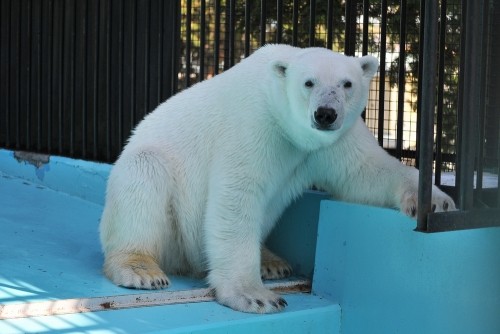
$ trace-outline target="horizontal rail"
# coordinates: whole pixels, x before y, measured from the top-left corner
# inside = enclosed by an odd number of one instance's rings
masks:
[[[454,231],[468,229],[495,227],[500,227],[500,209],[492,208],[483,209],[475,209],[467,211],[458,211],[443,213],[432,213],[427,216],[427,228],[426,232],[430,233],[435,232],[441,232]]]
[[[206,302],[215,300],[213,290],[209,288],[196,289],[179,291],[164,291],[135,294],[85,298],[67,299],[51,301],[29,302],[0,305],[0,320],[69,314],[84,313],[89,312],[153,306]],[[311,281],[302,279],[296,279],[278,282],[265,283],[266,287],[276,292],[288,294],[293,293],[309,293],[311,290]]]

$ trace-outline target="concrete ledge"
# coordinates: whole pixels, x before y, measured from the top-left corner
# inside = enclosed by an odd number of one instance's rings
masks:
[[[500,228],[490,228],[431,234],[414,232],[415,222],[396,211],[325,200],[321,203],[313,287],[313,293],[329,298],[342,306],[342,332],[350,334],[357,333],[392,333],[439,334],[443,333],[466,334],[474,333],[489,334],[500,334]]]
[[[26,180],[30,182],[72,195],[100,205],[103,205],[107,179],[112,165],[54,156],[50,156],[23,152],[18,152],[0,149],[0,171],[10,176]]]

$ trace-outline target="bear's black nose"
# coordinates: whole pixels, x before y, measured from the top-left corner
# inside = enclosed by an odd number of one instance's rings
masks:
[[[314,118],[317,124],[321,126],[322,127],[328,127],[334,123],[337,118],[337,114],[335,109],[331,108],[324,107],[320,107],[315,111],[314,116]]]

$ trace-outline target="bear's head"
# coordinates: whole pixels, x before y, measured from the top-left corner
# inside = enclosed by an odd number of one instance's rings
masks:
[[[285,133],[296,145],[308,150],[311,150],[330,145],[349,129],[360,116],[367,103],[370,82],[378,68],[378,60],[370,55],[359,58],[342,55],[323,48],[304,48],[283,59],[273,61],[271,65],[275,76],[275,91],[274,96],[276,108],[279,114],[278,118]]]

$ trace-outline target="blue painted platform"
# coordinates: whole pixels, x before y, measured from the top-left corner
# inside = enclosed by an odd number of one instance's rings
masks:
[[[46,316],[27,316],[23,318],[6,318],[0,321],[0,333],[288,333],[475,333],[500,334],[500,228],[429,234],[414,232],[415,222],[395,211],[331,201],[322,193],[308,192],[287,210],[269,240],[269,247],[292,262],[296,275],[312,279],[312,293],[298,293],[285,295],[289,305],[284,312],[270,315],[258,315],[236,312],[211,301],[145,307],[131,304],[127,309],[113,309],[102,311]],[[0,149],[0,320],[13,307],[22,306],[27,315],[33,305],[53,305],[56,314],[58,304],[103,298],[123,298],[140,299],[157,293],[116,287],[104,278],[100,272],[103,259],[98,240],[98,221],[102,210],[106,179],[110,169],[109,165],[56,157],[37,157]],[[206,282],[173,276],[170,292],[203,291]]]
[[[194,332],[213,333],[239,332],[244,333],[318,333],[327,332],[338,333],[340,324],[340,306],[324,298],[303,293],[285,295],[289,305],[281,314],[263,315],[247,314],[233,311],[214,302],[202,302],[146,307],[132,305],[126,309],[45,316],[29,316],[34,308],[50,308],[63,302],[75,303],[83,300],[102,297],[112,300],[129,296],[133,302],[137,296],[154,298],[160,294],[195,291],[206,288],[205,281],[171,276],[172,286],[162,292],[125,289],[112,284],[101,274],[103,260],[98,237],[98,225],[103,206],[105,183],[111,166],[57,157],[26,156],[0,149],[0,320],[0,333],[58,333],[79,332],[120,333],[190,333]],[[305,271],[312,275],[315,248],[309,247],[307,251],[295,256],[297,273]],[[28,315],[22,318],[12,318],[11,309],[19,306]],[[316,217],[309,220],[311,225],[317,226],[317,212]],[[321,194],[312,201],[318,206]]]

